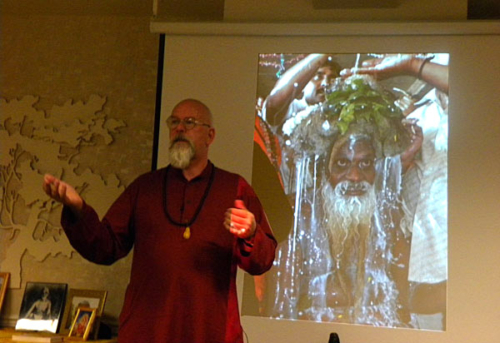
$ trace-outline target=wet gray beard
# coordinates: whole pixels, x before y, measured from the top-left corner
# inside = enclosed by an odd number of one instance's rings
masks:
[[[334,190],[329,182],[324,186],[322,191],[324,200],[323,204],[325,216],[325,227],[331,239],[332,256],[336,259],[341,259],[344,253],[348,253],[352,251],[353,245],[358,246],[364,244],[369,235],[371,223],[371,219],[374,213],[376,204],[376,199],[374,187],[366,182],[363,186],[368,190],[363,196],[343,196],[343,189],[349,186],[349,181],[343,181],[336,186]]]
[[[177,139],[172,142],[169,149],[169,160],[171,165],[176,168],[182,169],[186,169],[190,164],[195,155],[195,151],[193,143],[187,139],[181,139],[189,144],[187,147],[185,144],[175,144],[181,140]]]

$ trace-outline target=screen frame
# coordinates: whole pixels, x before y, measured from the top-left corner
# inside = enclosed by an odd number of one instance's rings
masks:
[[[500,329],[496,323],[500,299],[490,295],[497,294],[500,275],[490,272],[498,269],[500,234],[494,223],[500,222],[500,214],[495,211],[500,178],[494,171],[500,169],[500,161],[491,157],[499,154],[492,147],[500,146],[499,117],[500,100],[494,91],[500,88],[499,80],[490,75],[500,71],[500,23],[496,21],[475,22],[389,23],[179,23],[151,21],[151,31],[165,36],[165,48],[162,99],[158,113],[159,135],[165,134],[164,120],[175,103],[185,97],[204,99],[216,114],[215,123],[225,127],[219,130],[211,160],[220,167],[239,173],[250,181],[252,165],[254,106],[256,87],[257,55],[245,62],[236,61],[237,67],[247,63],[250,69],[238,74],[245,86],[234,84],[233,92],[237,92],[238,103],[223,103],[226,91],[210,89],[209,85],[193,88],[191,84],[197,71],[190,71],[193,61],[201,64],[203,68],[210,68],[212,56],[199,54],[188,58],[188,64],[183,66],[172,54],[185,52],[185,57],[202,48],[214,47],[223,56],[232,43],[241,38],[248,44],[261,44],[262,50],[257,53],[282,52],[307,53],[321,52],[336,53],[371,52],[441,52],[450,54],[449,215],[449,270],[447,330],[443,332],[384,328],[342,324],[279,320],[258,317],[242,316],[242,323],[250,342],[326,341],[330,332],[335,332],[350,342],[370,342],[374,336],[378,342],[451,342],[468,340],[492,342],[500,336]],[[158,141],[158,167],[168,163],[165,154],[166,138],[155,137]],[[482,168],[470,168],[469,160],[472,155]],[[243,280],[241,272],[238,278],[238,291],[240,296]],[[177,94],[166,82],[176,80]],[[483,235],[474,235],[472,228],[480,228]],[[478,101],[465,101],[463,93]],[[485,57],[489,57],[489,64],[480,63]],[[244,113],[235,122],[234,114]],[[479,266],[472,262],[482,260]],[[236,50],[243,45],[233,45]],[[235,75],[233,69],[227,75]],[[237,142],[228,146],[227,142]]]

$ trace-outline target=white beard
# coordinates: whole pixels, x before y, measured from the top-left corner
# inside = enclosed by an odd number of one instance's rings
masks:
[[[172,141],[169,148],[169,157],[170,163],[173,167],[181,169],[186,169],[190,164],[195,155],[195,149],[194,145],[192,141],[185,137],[178,137]],[[183,143],[177,144],[179,142],[185,142],[189,144],[187,145]]]
[[[363,305],[364,293],[366,285],[365,270],[365,264],[368,254],[370,243],[371,222],[376,206],[376,198],[374,186],[367,182],[355,183],[348,181],[343,181],[333,189],[329,182],[323,187],[322,192],[324,199],[325,224],[330,240],[331,255],[336,264],[334,271],[339,293],[344,294],[348,302],[354,309],[353,318],[358,318]],[[346,196],[346,192],[351,189],[366,189],[365,193],[360,196]]]
[[[322,191],[324,201],[323,208],[325,215],[325,227],[331,239],[332,256],[336,259],[341,259],[343,253],[350,253],[354,247],[364,245],[369,235],[371,224],[371,220],[375,210],[376,202],[376,197],[373,185],[366,182],[355,184],[349,181],[344,181],[336,185],[335,189],[327,182]],[[366,193],[360,196],[345,196],[344,194],[347,189],[352,187],[362,187],[367,190]]]

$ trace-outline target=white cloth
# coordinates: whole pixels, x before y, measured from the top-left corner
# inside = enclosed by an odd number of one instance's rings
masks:
[[[285,121],[283,125],[282,130],[283,134],[289,136],[291,135],[295,128],[304,118],[308,116],[308,113],[304,113],[303,115],[300,115],[300,112],[304,111],[308,106],[307,102],[303,99],[295,99],[290,103]]]
[[[447,188],[448,172],[447,156],[448,146],[448,122],[447,105],[443,108],[440,101],[438,91],[434,90],[426,95],[423,100],[428,102],[411,113],[408,117],[418,119],[418,124],[422,127],[424,138],[422,149],[422,161],[418,165],[418,174],[420,181],[420,189],[407,191],[418,195],[413,222],[409,272],[409,281],[425,283],[437,283],[447,280],[447,274],[448,266],[447,262],[448,248],[447,214],[448,210]]]

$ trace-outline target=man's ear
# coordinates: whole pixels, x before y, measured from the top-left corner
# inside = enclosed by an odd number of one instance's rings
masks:
[[[211,145],[213,142],[215,138],[215,130],[212,126],[212,128],[209,128],[207,143],[207,146]]]

